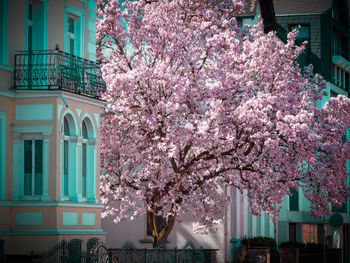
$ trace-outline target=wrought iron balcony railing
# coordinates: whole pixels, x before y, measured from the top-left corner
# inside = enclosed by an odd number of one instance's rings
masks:
[[[35,51],[24,51],[15,55],[14,68],[14,84],[13,89],[18,90],[55,90],[59,89],[68,91],[91,97],[99,98],[106,89],[106,84],[102,78],[102,74],[99,65],[93,62],[64,52],[57,50],[39,50]]]

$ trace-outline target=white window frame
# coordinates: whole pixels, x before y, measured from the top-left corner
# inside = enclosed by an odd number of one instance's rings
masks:
[[[12,126],[12,136],[18,137],[13,140],[13,174],[12,178],[13,182],[12,196],[12,200],[28,200],[45,201],[49,201],[50,197],[48,192],[49,162],[49,141],[48,137],[51,133],[53,125],[18,125]],[[38,139],[43,140],[43,184],[42,195],[38,196],[32,195],[24,195],[24,141],[33,139]]]
[[[66,4],[65,15],[65,51],[66,53],[70,53],[70,40],[74,38],[74,54],[72,55],[78,56],[83,58],[84,56],[84,12],[83,10],[73,6]],[[75,22],[74,25],[74,34],[73,34],[69,32],[68,23],[68,17],[69,17],[73,18]]]

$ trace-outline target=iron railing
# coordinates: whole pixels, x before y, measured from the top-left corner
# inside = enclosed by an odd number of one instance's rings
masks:
[[[102,93],[106,90],[106,85],[102,77],[101,69],[97,63],[57,50],[38,50],[34,51],[23,51],[14,55],[14,84],[13,89],[18,90],[26,90],[30,89],[35,90],[57,90],[57,89],[69,91],[91,97],[100,97]]]
[[[136,248],[134,244],[128,241],[122,248],[110,248],[109,251],[110,255],[109,255],[111,262],[116,263],[216,263],[216,249],[211,249],[195,248],[189,241],[182,249],[172,248],[168,248],[162,244],[152,249],[140,248]]]

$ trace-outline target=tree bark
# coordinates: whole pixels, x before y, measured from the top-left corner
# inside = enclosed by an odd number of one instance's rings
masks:
[[[152,233],[152,244],[155,248],[158,244],[162,243],[166,243],[166,241],[168,237],[172,230],[175,223],[176,215],[169,215],[166,219],[165,225],[162,229],[158,229],[157,223],[156,220],[156,212],[154,208],[153,211],[147,211],[147,221]]]

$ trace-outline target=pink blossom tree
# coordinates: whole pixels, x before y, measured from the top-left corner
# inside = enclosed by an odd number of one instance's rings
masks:
[[[197,231],[206,232],[216,221],[216,216],[229,201],[217,190],[224,185],[232,186],[247,194],[251,211],[255,215],[260,215],[262,210],[275,220],[284,197],[290,194],[290,188],[303,188],[306,196],[312,203],[311,211],[315,217],[330,213],[329,203],[339,206],[344,203],[348,192],[346,162],[350,157],[350,143],[341,139],[350,125],[350,100],[342,95],[332,99],[323,107],[317,107],[317,103],[325,94],[325,83],[320,76],[313,74],[311,66],[302,73],[295,61],[304,48],[296,46],[294,40],[296,32],[289,33],[287,45],[280,42],[273,33],[263,34],[262,25],[239,28],[233,15],[242,11],[242,1],[222,1],[217,6],[210,1],[181,0],[147,1],[111,0],[106,6],[103,1],[97,2],[100,7],[97,34],[100,47],[98,54],[103,61],[102,72],[108,88],[103,98],[109,103],[101,125],[102,144],[101,149],[103,172],[101,176],[102,202],[106,204],[104,215],[114,216],[116,223],[147,213],[154,245],[168,238],[176,220],[181,218],[181,214],[190,212],[196,220]],[[157,229],[156,216],[161,216],[167,221],[163,229]]]

